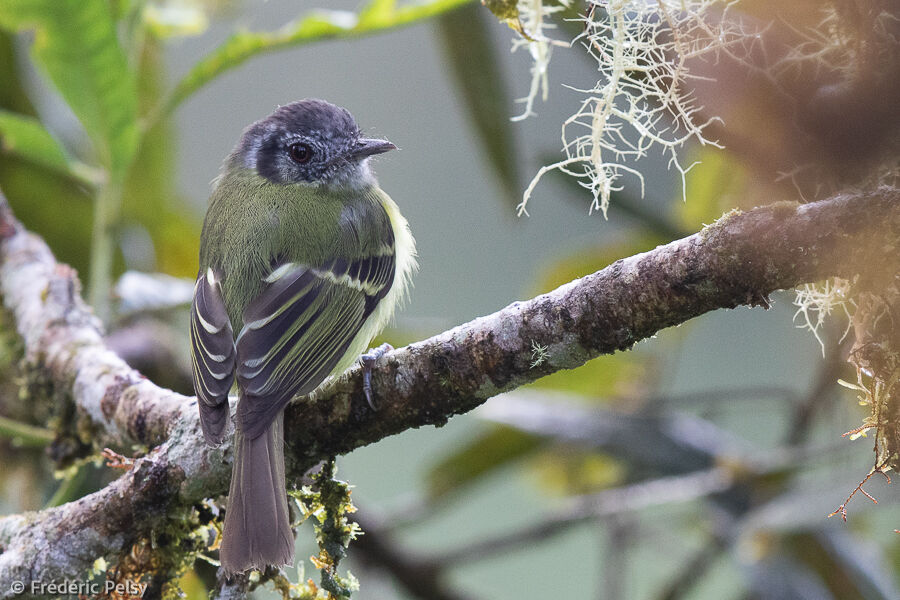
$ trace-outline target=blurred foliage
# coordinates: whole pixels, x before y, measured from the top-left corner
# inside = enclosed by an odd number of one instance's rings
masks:
[[[142,263],[127,265],[128,267],[146,271],[159,271],[182,277],[194,277],[196,273],[196,262],[199,249],[199,221],[185,208],[187,204],[175,188],[175,141],[172,123],[168,120],[161,120],[144,132],[143,142],[136,157],[137,168],[132,169],[124,183],[122,227],[147,234],[152,241],[154,256],[144,256]],[[140,56],[140,108],[142,114],[148,114],[159,101],[163,92],[162,44],[159,40],[147,38]],[[120,243],[125,244],[126,240],[120,239]]]
[[[13,31],[32,30],[34,37],[31,54],[34,61],[50,79],[82,124],[93,142],[101,164],[108,167],[112,178],[121,178],[129,167],[138,142],[137,107],[137,89],[135,73],[127,63],[125,54],[119,43],[113,18],[107,0],[8,0],[0,6],[0,26]]]
[[[627,465],[606,453],[589,452],[582,448],[570,445],[555,445],[536,457],[529,466],[539,489],[548,494],[566,496],[587,494],[618,485],[626,481]]]
[[[175,133],[171,120],[172,110],[184,99],[231,68],[256,55],[328,38],[353,37],[412,24],[464,5],[468,0],[438,0],[399,6],[394,1],[370,0],[356,13],[318,10],[275,33],[237,33],[198,63],[179,84],[169,90],[163,63],[165,44],[174,37],[204,33],[212,5],[178,0],[163,3],[140,0],[9,0],[0,6],[0,188],[25,226],[43,236],[57,255],[91,278],[91,301],[99,315],[108,320],[112,277],[128,268],[163,272],[183,278],[195,274],[199,223],[176,188]],[[28,424],[41,408],[22,413],[3,401],[2,412],[22,421],[2,416],[0,436],[17,445],[35,446],[39,452],[52,438],[49,431]],[[48,489],[57,488],[47,506],[68,502],[98,487],[109,477],[80,463],[66,470],[60,483],[48,481]],[[303,583],[308,597],[340,594],[354,586],[352,576],[341,578],[329,567],[321,589]],[[48,83],[71,112],[54,110],[53,119],[46,120],[33,101]],[[324,529],[346,530],[332,513],[332,498],[324,500]],[[181,580],[191,597],[205,596],[206,583],[187,576]],[[318,560],[339,560],[337,548],[330,544]],[[18,377],[14,373],[5,378],[15,392]],[[4,487],[17,470],[4,471]],[[39,499],[15,508],[38,508]],[[36,487],[33,496],[50,495]],[[322,492],[339,488],[323,484]],[[36,451],[29,464],[39,459]]]
[[[529,385],[533,389],[547,389],[578,394],[600,402],[615,402],[617,398],[633,398],[645,395],[652,380],[650,365],[646,357],[637,356],[632,353],[619,353],[594,359],[577,369],[558,371]]]
[[[507,93],[503,76],[499,66],[486,14],[479,6],[471,5],[448,13],[438,19],[437,26],[446,56],[469,118],[477,134],[490,166],[496,175],[504,197],[511,208],[518,204],[521,191],[514,131],[509,116],[511,101]]]
[[[540,437],[509,427],[494,427],[442,459],[431,468],[426,477],[426,492],[430,501],[440,500],[452,492],[458,491],[500,468],[534,452],[543,442]]]
[[[205,585],[196,572],[192,570],[187,570],[178,581],[178,587],[181,591],[182,597],[187,600],[206,600],[209,596]]]
[[[45,169],[66,175],[71,173],[68,160],[62,149],[53,137],[43,128],[38,119],[31,117],[7,111],[0,111],[0,139],[2,139],[4,153],[17,155],[23,159]]]
[[[39,154],[20,145],[16,153],[9,151],[4,127],[0,131],[0,152],[3,156],[0,166],[0,189],[11,203],[18,217],[27,227],[42,234],[54,250],[76,268],[82,271],[87,269],[91,222],[90,192],[53,168],[49,170],[22,157]],[[12,117],[34,123],[35,110],[23,87],[22,76],[12,34],[0,30],[0,74],[3,78],[0,88],[0,108]],[[59,143],[42,128],[39,134],[32,127],[32,134],[42,139],[43,146],[49,138],[57,148]],[[46,165],[47,159],[41,159]]]
[[[53,439],[53,435],[51,431],[40,427],[33,426],[0,416],[0,437],[9,439],[13,447],[34,447],[41,448],[50,443]]]
[[[0,151],[5,156],[0,166],[0,187],[25,225],[43,235],[54,250],[80,271],[90,273],[90,301],[103,320],[110,319],[110,292],[114,275],[127,267],[161,271],[180,276],[194,275],[199,225],[174,188],[174,137],[169,118],[180,102],[227,71],[259,54],[328,38],[358,36],[412,24],[459,7],[469,0],[442,0],[398,6],[393,0],[370,0],[356,13],[317,10],[276,32],[238,32],[199,62],[170,92],[163,88],[162,45],[172,37],[203,33],[208,19],[202,5],[184,0],[162,3],[135,0],[110,3],[106,0],[10,0],[0,5]],[[31,68],[40,72],[55,88],[79,122],[89,144],[59,140],[35,112],[24,83]],[[19,55],[16,32],[30,37],[30,63]]]
[[[198,63],[178,84],[165,106],[165,112],[170,111],[188,97],[223,73],[260,54],[322,40],[347,37],[355,37],[412,24],[441,14],[472,1],[468,0],[433,0],[419,4],[409,4],[398,7],[396,0],[369,0],[356,14],[339,11],[318,10],[286,25],[276,32],[239,32],[234,34],[220,47]]]
[[[16,64],[16,52],[12,35],[0,29],[0,79],[4,85],[0,86],[0,107],[8,109],[15,113],[19,113],[25,116],[33,116],[35,112],[33,107],[23,90]]]
[[[736,206],[747,185],[748,180],[743,165],[732,155],[717,148],[705,147],[698,151],[694,159],[694,165],[686,174],[686,186],[689,196],[687,200],[676,205],[675,220],[679,226],[686,231],[698,231],[706,225],[712,223],[724,213]]]

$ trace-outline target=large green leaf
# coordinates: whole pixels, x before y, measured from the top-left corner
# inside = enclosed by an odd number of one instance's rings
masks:
[[[98,170],[68,158],[59,143],[43,126],[37,118],[0,109],[0,155],[17,156],[42,169],[78,182],[90,189],[102,182],[103,175]]]
[[[746,169],[728,153],[713,147],[705,147],[699,151],[694,159],[695,164],[687,174],[685,182],[687,194],[687,200],[678,202],[675,213],[676,219],[680,226],[690,231],[699,231],[704,225],[712,223],[736,204],[736,199],[741,197],[747,181]]]
[[[28,229],[39,233],[50,245],[56,255],[65,257],[65,261],[81,271],[87,267],[87,248],[90,237],[91,204],[86,188],[72,185],[71,176],[29,160],[17,153],[9,153],[0,160],[0,189],[11,204],[16,215]],[[0,31],[0,108],[26,119],[36,114],[21,85],[20,65],[9,33]],[[0,132],[0,146],[8,144],[10,140],[4,141]]]
[[[468,0],[434,0],[397,7],[393,0],[371,0],[356,14],[343,11],[314,11],[274,32],[239,32],[234,34],[223,44],[196,64],[191,70],[177,85],[162,112],[168,113],[184,100],[209,82],[253,57],[265,53],[306,44],[319,40],[346,37],[356,37],[412,24],[436,16],[472,1]]]
[[[59,144],[36,118],[21,115],[0,109],[0,152],[7,154],[14,154],[24,159],[41,166],[62,173],[68,173],[69,167],[67,158]]]
[[[519,175],[517,166],[515,140],[509,117],[509,111],[512,103],[508,97],[492,40],[486,11],[477,4],[444,14],[437,22],[447,59],[452,69],[458,88],[468,109],[468,115],[476,131],[484,151],[502,186],[505,198],[513,208],[520,200]]]
[[[34,29],[33,57],[46,73],[80,121],[95,144],[103,164],[109,167],[115,177],[122,176],[130,163],[137,144],[138,130],[136,117],[137,95],[134,75],[129,68],[123,51],[119,43],[107,0],[4,0],[0,5],[0,27],[16,30]]]

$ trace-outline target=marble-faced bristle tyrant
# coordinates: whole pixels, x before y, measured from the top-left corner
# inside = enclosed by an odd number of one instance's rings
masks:
[[[190,324],[193,378],[204,438],[211,444],[220,444],[228,433],[229,393],[236,385],[238,398],[234,422],[234,462],[220,553],[221,565],[228,573],[292,564],[294,554],[285,484],[283,410],[290,400],[312,393],[328,376],[342,372],[359,357],[405,297],[416,266],[415,245],[407,223],[392,199],[379,187],[370,165],[371,157],[396,148],[387,140],[364,137],[353,116],[346,110],[321,100],[306,99],[279,107],[271,115],[246,127],[215,183],[204,222]],[[364,391],[373,407],[371,384],[367,376]]]

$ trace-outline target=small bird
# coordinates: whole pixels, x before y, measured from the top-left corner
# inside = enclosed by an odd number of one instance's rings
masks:
[[[229,413],[229,392],[236,381],[238,400],[235,418],[234,461],[220,553],[221,565],[228,574],[293,564],[294,546],[287,501],[283,449],[283,410],[292,399],[312,393],[329,375],[341,373],[357,359],[404,299],[417,264],[414,239],[396,204],[378,185],[369,164],[370,157],[397,148],[386,140],[365,138],[349,111],[321,100],[307,99],[285,105],[245,129],[214,184],[202,231],[198,273],[191,310],[190,326],[193,376],[203,434],[208,444],[219,445],[225,437]]]

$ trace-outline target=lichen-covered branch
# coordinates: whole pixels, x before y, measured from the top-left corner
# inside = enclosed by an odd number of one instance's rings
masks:
[[[626,349],[664,329],[715,309],[749,305],[768,306],[768,293],[835,276],[849,276],[876,265],[892,276],[900,270],[900,190],[885,187],[872,192],[842,195],[812,204],[777,203],[743,213],[731,212],[699,233],[616,262],[604,269],[528,301],[514,303],[497,312],[387,354],[378,363],[372,378],[382,406],[376,414],[368,409],[360,387],[358,370],[351,370],[347,379],[336,384],[315,404],[297,405],[287,412],[288,456],[294,461],[294,477],[319,458],[342,453],[416,426],[444,424],[453,415],[466,412],[494,396],[559,370],[578,367],[598,355]],[[534,348],[541,348],[542,361],[534,361]]]
[[[316,462],[411,428],[445,423],[450,417],[473,409],[488,398],[564,368],[574,368],[598,355],[626,349],[660,330],[718,308],[766,304],[769,292],[835,276],[849,277],[874,264],[898,272],[900,229],[900,193],[894,188],[844,195],[811,204],[778,203],[743,213],[732,212],[699,233],[627,259],[533,299],[520,302],[436,336],[389,353],[377,362],[373,378],[381,409],[373,413],[363,396],[360,371],[356,367],[311,400],[289,406],[286,421],[288,475],[294,482]],[[108,488],[71,503],[35,514],[0,518],[0,598],[7,596],[12,581],[78,579],[101,555],[110,561],[162,535],[185,534],[192,504],[226,492],[231,458],[229,442],[214,450],[203,444],[193,400],[153,385],[104,346],[98,324],[80,298],[78,281],[72,269],[57,263],[43,241],[23,229],[4,202],[0,208],[0,291],[24,341],[27,368],[42,373],[45,383],[77,408],[79,434],[97,448],[108,445],[126,449],[135,444],[154,448]],[[540,348],[541,360],[535,360],[535,348]]]
[[[168,429],[179,409],[189,399],[155,386],[108,349],[103,340],[100,322],[82,300],[79,281],[73,269],[56,261],[46,244],[37,236],[26,231],[14,217],[7,202],[0,196],[0,285],[4,306],[11,314],[24,343],[26,368],[35,372],[58,393],[74,401],[79,415],[78,429],[97,446],[157,445],[166,439]]]

